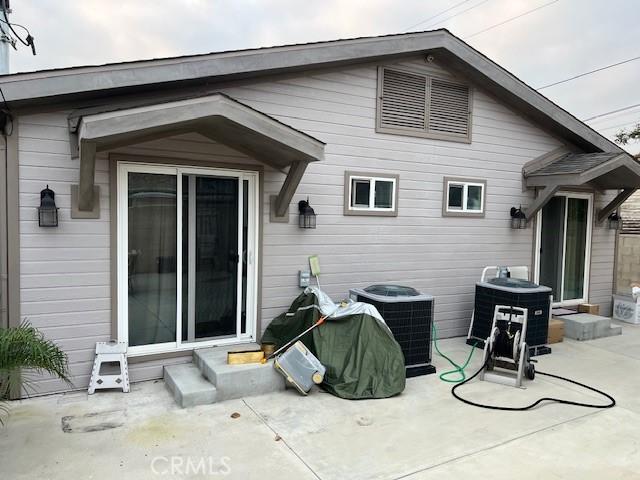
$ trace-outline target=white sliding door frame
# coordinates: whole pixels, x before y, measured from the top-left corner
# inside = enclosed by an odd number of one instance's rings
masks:
[[[258,215],[259,207],[258,184],[258,172],[228,169],[158,165],[141,163],[119,162],[117,176],[117,238],[118,271],[117,275],[118,315],[118,341],[129,342],[128,322],[128,172],[170,175],[175,176],[177,184],[176,219],[177,230],[176,275],[176,338],[174,342],[129,347],[129,356],[190,350],[210,346],[246,343],[255,341],[257,332],[258,236]],[[195,316],[195,234],[195,176],[236,178],[238,182],[238,250],[237,275],[237,314],[235,335],[208,340],[196,341],[193,320]],[[189,265],[187,269],[189,286],[187,303],[188,321],[187,341],[182,341],[182,273],[183,269],[182,246],[182,204],[182,175],[189,175],[189,233]],[[246,321],[245,332],[241,332],[242,308],[242,277],[243,261],[247,263]],[[243,210],[246,206],[247,210],[247,250],[243,252]],[[247,205],[244,205],[245,180],[247,184]]]
[[[573,306],[588,302],[589,293],[590,275],[591,253],[592,241],[594,193],[560,192],[553,196],[566,197],[566,202],[564,212],[564,223],[562,245],[562,259],[560,284],[558,287],[560,291],[560,301],[554,298],[553,307]],[[575,299],[563,300],[564,296],[564,285],[565,275],[567,228],[568,206],[568,200],[571,198],[588,200],[586,239],[585,252],[585,261],[583,285],[583,297],[579,299]],[[540,271],[541,257],[540,253],[542,229],[542,209],[540,209],[536,215],[535,250],[535,262],[534,279],[535,283],[539,283],[540,279]]]

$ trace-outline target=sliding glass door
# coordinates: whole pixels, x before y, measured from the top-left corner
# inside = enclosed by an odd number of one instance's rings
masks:
[[[591,194],[568,193],[554,196],[538,214],[537,248],[537,283],[551,287],[553,291],[554,302],[559,305],[569,305],[585,302],[587,298],[590,252],[592,208],[592,198]]]
[[[140,352],[169,351],[199,345],[230,343],[253,339],[255,332],[255,314],[257,226],[257,174],[253,172],[158,166],[122,163],[118,168],[119,338],[128,342],[132,353]]]

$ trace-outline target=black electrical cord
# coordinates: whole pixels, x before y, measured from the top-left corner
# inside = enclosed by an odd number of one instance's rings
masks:
[[[486,409],[508,411],[524,411],[532,409],[542,403],[546,401],[569,405],[591,408],[604,409],[610,408],[616,405],[616,401],[613,397],[606,393],[593,387],[584,384],[564,377],[540,371],[536,371],[537,374],[558,379],[584,388],[606,397],[610,401],[608,404],[602,405],[578,402],[550,397],[545,397],[541,398],[529,405],[521,407],[505,407],[493,405],[488,405],[475,402],[463,398],[455,392],[458,388],[472,380],[486,368],[493,353],[493,350],[488,356],[485,362],[478,371],[475,372],[472,376],[460,383],[452,387],[451,392],[454,397],[466,404]]]
[[[22,25],[18,24],[13,24],[9,21],[7,14],[6,8],[2,8],[4,19],[0,19],[0,21],[6,24],[14,35],[23,45],[31,47],[33,55],[36,55],[35,45],[34,42],[34,37],[30,33],[28,29]],[[15,25],[25,30],[27,34],[24,40],[20,37],[14,29],[12,25]]]

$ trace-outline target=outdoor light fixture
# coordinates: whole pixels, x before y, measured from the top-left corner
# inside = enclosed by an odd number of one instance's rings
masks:
[[[618,212],[612,212],[608,217],[608,228],[612,230],[618,230],[621,226],[622,222],[622,218],[616,213]]]
[[[316,229],[316,215],[314,209],[310,206],[308,197],[307,200],[301,200],[298,205],[300,215],[299,218],[299,227],[307,229]]]
[[[39,227],[58,227],[58,209],[55,203],[55,193],[48,186],[40,192],[40,198],[41,202],[38,209],[39,221]]]
[[[527,222],[525,214],[522,211],[521,207],[517,208],[513,206],[510,211],[511,221],[511,229],[525,229]]]

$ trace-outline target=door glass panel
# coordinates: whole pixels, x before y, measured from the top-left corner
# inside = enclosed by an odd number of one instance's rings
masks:
[[[247,329],[247,286],[249,258],[248,238],[249,232],[249,184],[248,180],[243,180],[243,207],[242,240],[242,276],[241,283],[242,287],[241,308],[241,333],[246,333]]]
[[[182,324],[181,333],[181,339],[183,342],[189,339],[189,284],[189,277],[188,273],[189,269],[189,210],[189,177],[186,175],[182,175],[182,247],[182,307],[182,315],[181,320]]]
[[[540,251],[540,267],[539,284],[551,287],[554,301],[561,301],[562,267],[564,228],[566,197],[556,196],[549,201],[542,210],[542,221]]]
[[[188,310],[187,341],[197,341],[219,337],[236,335],[237,326],[238,288],[238,178],[197,177],[190,181],[192,187],[189,191],[189,204],[193,207],[185,220],[190,226],[187,236],[182,240],[190,245],[189,255],[194,257],[190,263],[188,284],[193,288],[192,296],[183,298],[183,302],[194,302]]]
[[[129,172],[128,177],[128,324],[130,346],[146,345],[176,341],[177,261],[177,185],[175,176],[167,175]]]
[[[579,299],[583,298],[585,267],[585,258],[587,234],[588,200],[580,198],[567,198],[567,205],[566,246],[565,252],[564,267],[564,287],[563,300]]]

